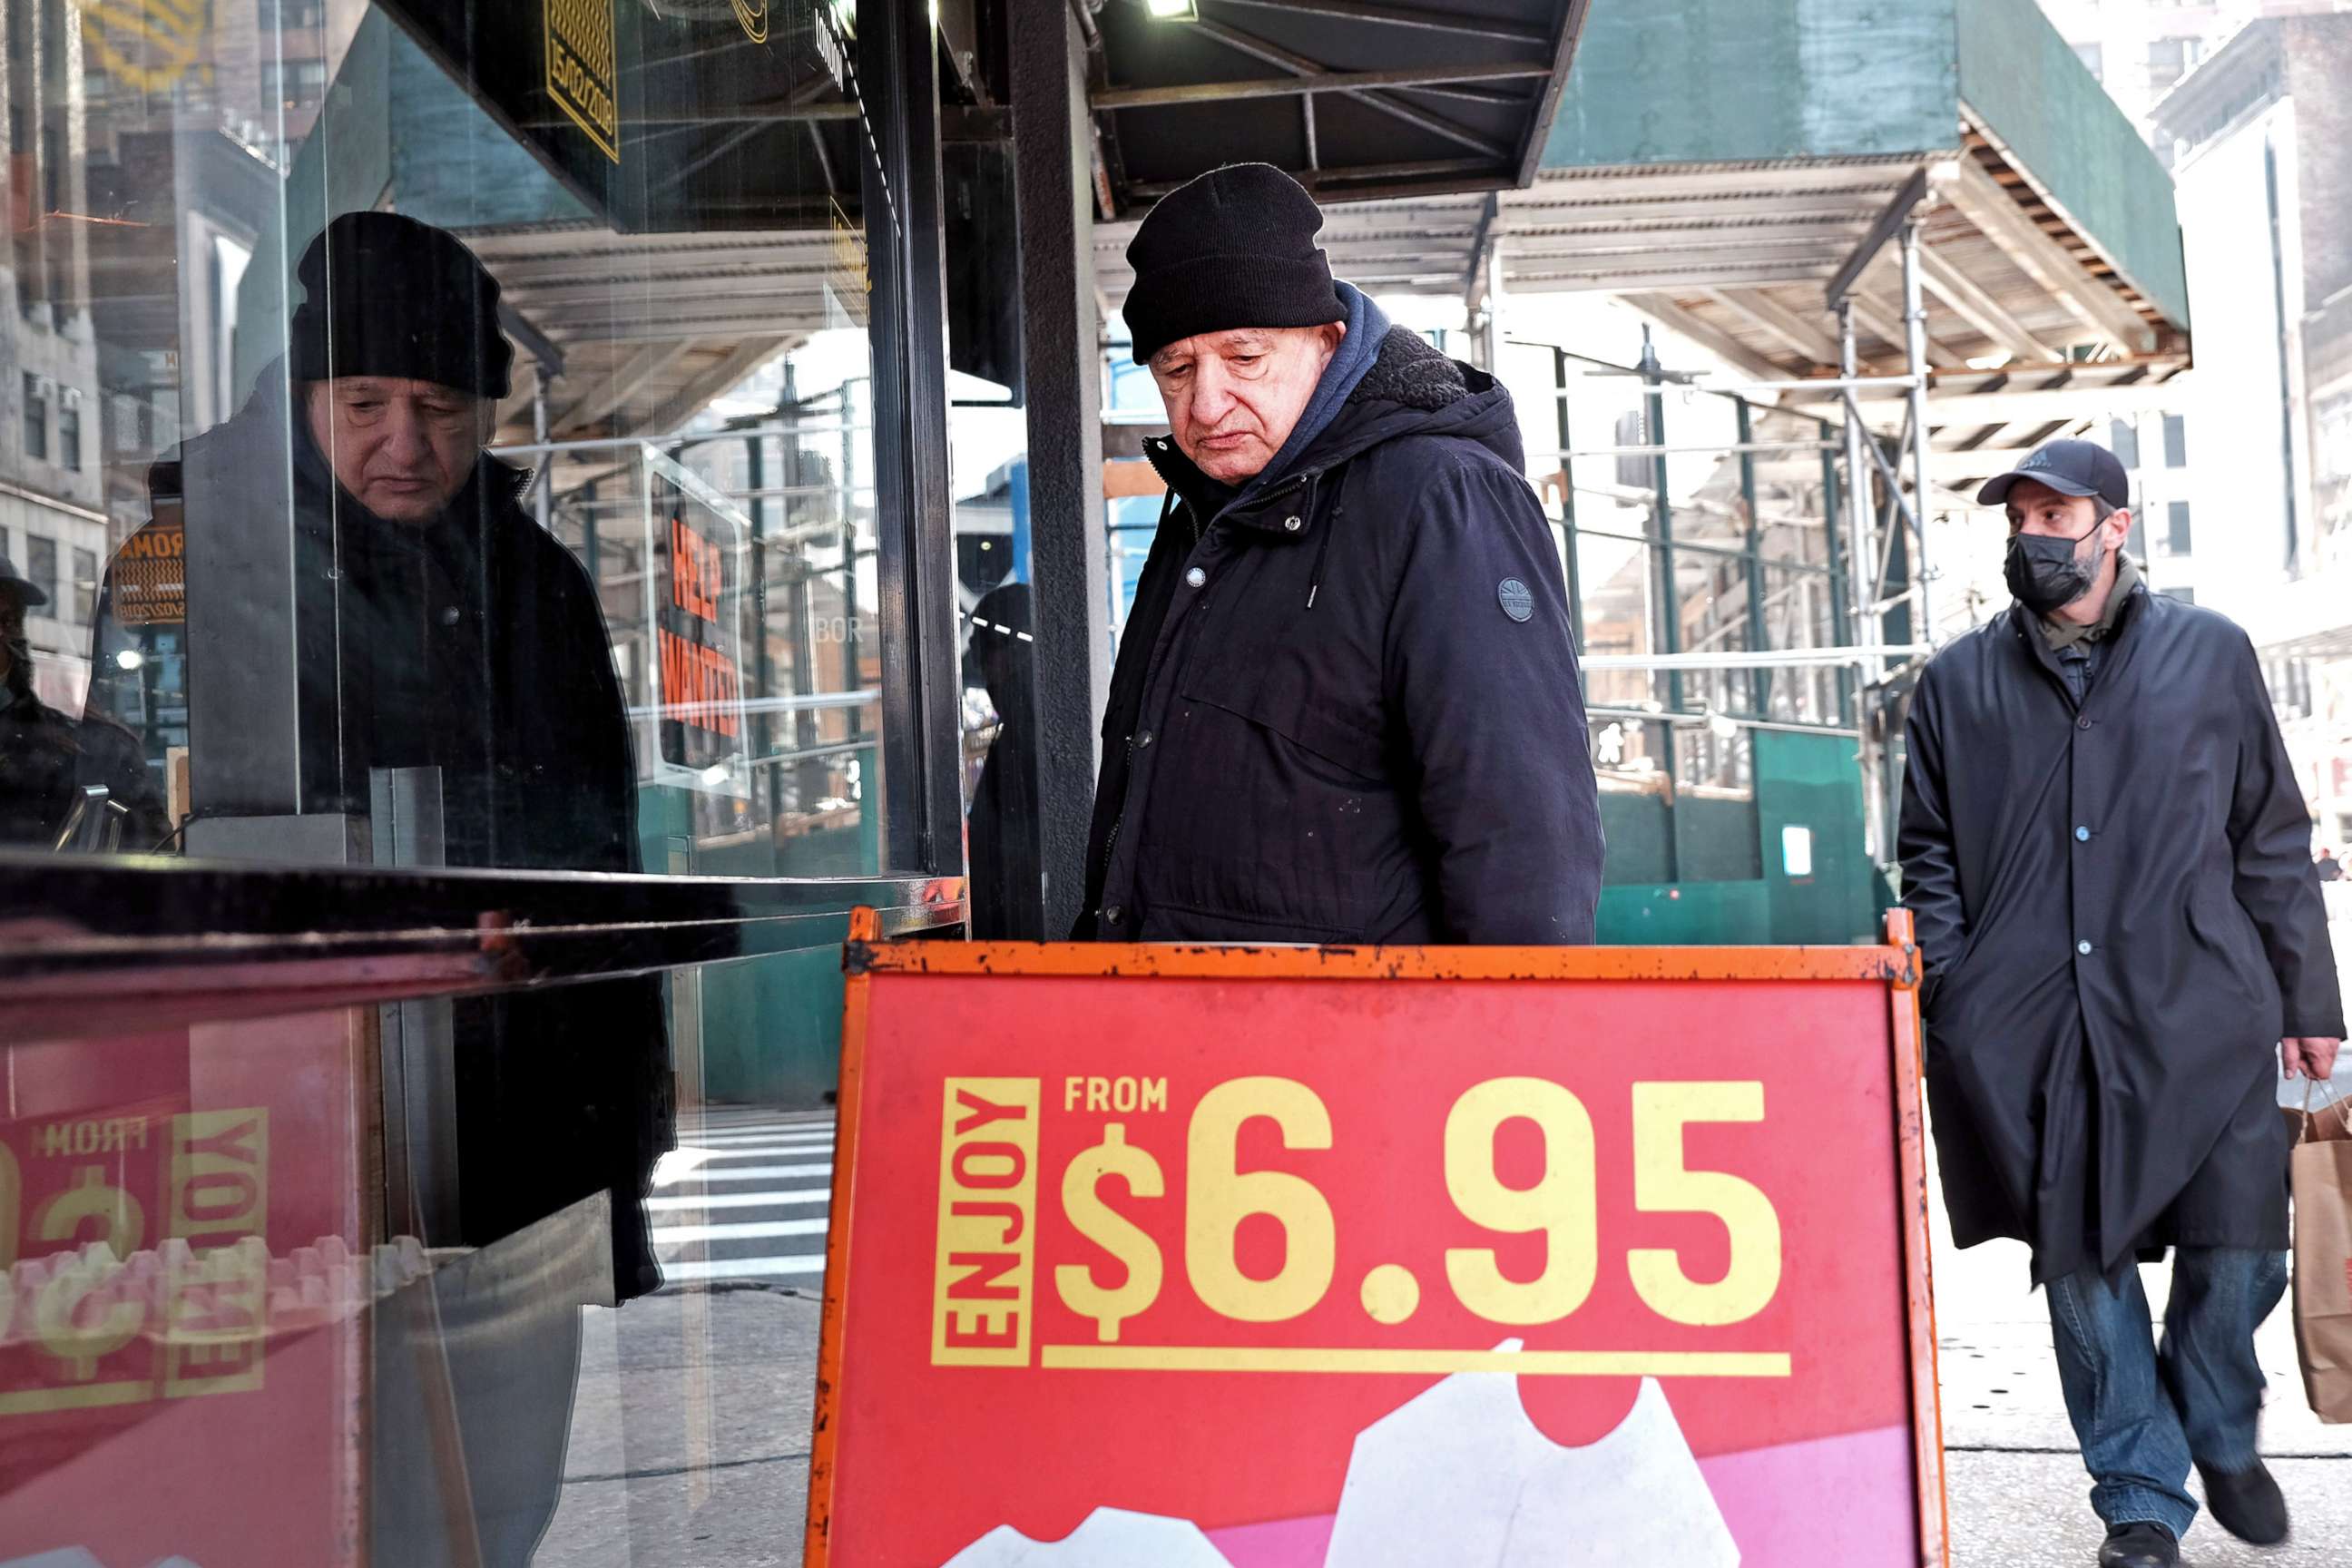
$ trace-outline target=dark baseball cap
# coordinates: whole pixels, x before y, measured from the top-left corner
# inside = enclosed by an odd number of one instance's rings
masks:
[[[2095,443],[2076,439],[2060,439],[2042,444],[2015,468],[1989,480],[1980,489],[1976,500],[1982,505],[2004,504],[2011,487],[2020,480],[2032,480],[2063,495],[2097,498],[2119,511],[2129,506],[2128,479],[2125,468],[2112,452]]]

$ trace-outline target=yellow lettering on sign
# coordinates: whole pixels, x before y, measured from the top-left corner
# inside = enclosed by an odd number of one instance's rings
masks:
[[[164,1397],[256,1389],[262,1384],[268,1258],[263,1237],[268,1216],[268,1114],[264,1107],[176,1115],[170,1170],[168,1234],[191,1247],[167,1272],[164,1302]]]
[[[1643,1212],[1708,1214],[1723,1223],[1729,1239],[1729,1261],[1722,1279],[1712,1282],[1693,1281],[1670,1248],[1636,1248],[1628,1254],[1629,1271],[1639,1296],[1663,1318],[1689,1326],[1719,1326],[1744,1321],[1763,1310],[1776,1294],[1782,1272],[1781,1230],[1776,1211],[1764,1192],[1742,1178],[1719,1172],[1692,1171],[1685,1165],[1684,1127],[1692,1122],[1762,1122],[1766,1111],[1761,1082],[1636,1082],[1633,1094],[1636,1207]]]
[[[1036,1079],[950,1078],[945,1081],[931,1357],[934,1365],[1025,1366],[1029,1363],[1033,1310],[1037,1139],[1042,1082]]]
[[[543,0],[546,86],[551,100],[613,163],[619,163],[618,119],[614,94],[617,88],[617,50],[614,0]]]
[[[1515,1281],[1501,1271],[1493,1248],[1460,1247],[1446,1250],[1445,1268],[1457,1298],[1467,1310],[1490,1321],[1516,1325],[1552,1323],[1578,1310],[1594,1287],[1598,1268],[1597,1159],[1593,1124],[1582,1102],[1562,1085],[1531,1078],[1504,1078],[1477,1084],[1458,1100],[1444,1128],[1446,1188],[1461,1214],[1481,1226],[1507,1234],[1543,1231],[1548,1240],[1543,1270],[1533,1281]],[[1495,1136],[1505,1121],[1523,1118],[1535,1123],[1544,1139],[1544,1175],[1529,1188],[1505,1185],[1495,1170]]]
[[[1164,1111],[1169,1108],[1167,1079],[1107,1078],[1073,1076],[1066,1078],[1064,1086],[1065,1111],[1129,1113]]]
[[[1262,1116],[1276,1122],[1286,1149],[1329,1150],[1333,1142],[1328,1107],[1307,1085],[1284,1078],[1253,1077],[1229,1080],[1210,1090],[1196,1107],[1188,1131],[1185,1254],[1187,1275],[1199,1300],[1221,1316],[1249,1322],[1279,1322],[1301,1316],[1319,1302],[1332,1280],[1336,1253],[1335,1224],[1328,1203],[1315,1184],[1294,1173],[1269,1170],[1237,1171],[1239,1130],[1249,1121]],[[1284,1263],[1274,1278],[1259,1281],[1243,1272],[1234,1255],[1236,1234],[1243,1219],[1254,1214],[1272,1216],[1285,1233]]]

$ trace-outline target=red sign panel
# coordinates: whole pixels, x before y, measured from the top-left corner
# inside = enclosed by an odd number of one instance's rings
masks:
[[[362,1098],[353,1022],[331,1013],[112,1037],[0,1047],[10,1113],[0,1117],[0,1558],[79,1550],[110,1568],[163,1561],[299,1563],[331,1568],[360,1558],[365,1308],[373,1281],[362,1215]]]
[[[841,1567],[1486,1568],[1626,1563],[1911,1568],[1942,1555],[1943,1523],[1917,1121],[1913,967],[1905,951],[1274,951],[854,943],[809,1561]]]

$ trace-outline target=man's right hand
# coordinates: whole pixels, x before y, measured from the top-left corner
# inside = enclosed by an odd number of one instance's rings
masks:
[[[2291,1079],[2306,1073],[2312,1079],[2329,1080],[2341,1041],[2336,1038],[2323,1037],[2296,1037],[2282,1040],[2282,1058],[2285,1077]]]

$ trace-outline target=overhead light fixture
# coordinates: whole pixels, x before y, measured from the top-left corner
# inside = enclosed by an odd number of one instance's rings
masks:
[[[144,662],[143,655],[138,650],[127,648],[118,652],[114,658],[119,668],[125,671],[134,671],[142,668]]]
[[[1149,13],[1155,19],[1176,21],[1197,21],[1196,0],[1144,0]]]

